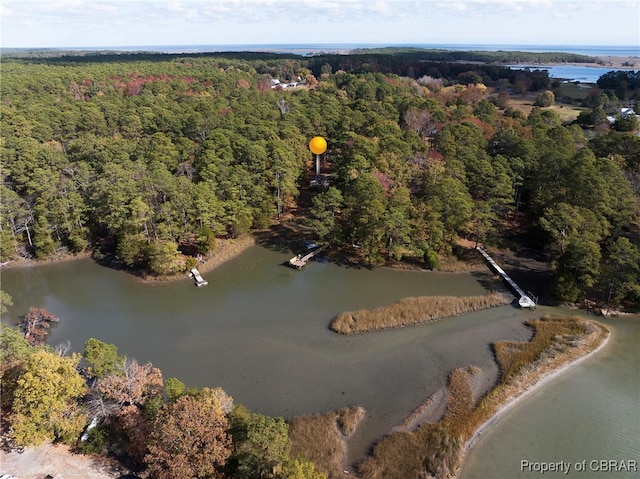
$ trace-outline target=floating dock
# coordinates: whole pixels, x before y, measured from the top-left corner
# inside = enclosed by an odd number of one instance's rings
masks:
[[[302,269],[306,265],[308,261],[323,250],[326,246],[323,246],[312,251],[304,256],[299,254],[289,260],[289,265],[298,269]]]
[[[191,270],[190,275],[194,280],[197,287],[198,286],[199,287],[204,286],[208,284],[208,281],[204,279],[203,278],[197,269],[196,270],[195,268]]]
[[[491,257],[483,248],[477,246],[476,248],[482,255],[495,272],[496,271],[511,288],[519,297],[518,303],[521,308],[528,308],[532,309],[536,307],[537,302],[524,292],[508,275]]]

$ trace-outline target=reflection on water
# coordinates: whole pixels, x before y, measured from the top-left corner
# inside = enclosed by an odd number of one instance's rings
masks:
[[[52,332],[50,344],[71,340],[74,349],[79,351],[90,336],[118,346],[120,352],[163,369],[165,377],[177,377],[189,386],[221,386],[237,401],[262,414],[288,417],[296,414],[325,412],[349,405],[362,405],[369,412],[350,450],[353,460],[363,456],[369,446],[431,394],[444,386],[450,370],[473,364],[487,371],[489,379],[498,375],[489,344],[499,339],[528,340],[531,332],[521,323],[527,318],[540,314],[506,306],[416,327],[362,335],[340,336],[327,329],[330,322],[340,311],[381,306],[406,296],[429,295],[481,295],[491,283],[491,275],[452,274],[347,268],[316,261],[300,272],[281,265],[290,256],[255,246],[241,256],[204,275],[210,285],[196,289],[191,280],[155,284],[141,283],[125,273],[100,267],[90,260],[2,271],[2,288],[13,296],[14,303],[4,321],[13,322],[32,305],[47,308],[62,319]]]

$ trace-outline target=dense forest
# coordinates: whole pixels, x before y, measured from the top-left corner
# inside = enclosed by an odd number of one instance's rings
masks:
[[[498,51],[468,51],[441,49],[427,49],[407,47],[383,47],[379,48],[361,48],[348,50],[350,56],[366,56],[375,55],[387,61],[390,57],[403,58],[410,61],[439,61],[454,62],[458,61],[492,63],[533,63],[541,64],[556,63],[603,63],[604,60],[591,56],[562,52],[546,52]],[[49,59],[75,57],[75,59],[85,57],[95,62],[96,57],[133,57],[140,58],[145,55],[154,58],[175,56],[174,54],[140,50],[127,52],[106,49],[100,50],[85,50],[81,49],[67,50],[54,48],[44,49],[12,48],[0,48],[0,54],[5,58]],[[221,57],[241,58],[246,60],[272,58],[300,58],[300,56],[292,53],[271,53],[246,51],[244,52],[216,52],[214,56]],[[322,59],[335,59],[343,55],[337,55],[333,52],[321,51],[308,55]],[[188,53],[187,55],[193,57],[211,56],[212,53]]]
[[[580,103],[585,108],[575,121],[565,122],[552,107],[563,91],[542,71],[515,71],[496,65],[453,63],[448,59],[384,51],[307,57],[268,54],[124,55],[109,54],[2,59],[0,245],[2,262],[92,251],[95,257],[134,270],[159,275],[183,271],[214,250],[220,238],[233,238],[293,221],[306,226],[318,242],[346,252],[356,261],[373,266],[400,260],[436,269],[441,258],[456,255],[460,237],[494,247],[526,244],[551,261],[554,273],[553,291],[560,300],[576,301],[588,296],[617,305],[640,306],[640,141],[637,118],[622,107],[639,105],[638,72],[611,72],[589,87]],[[147,477],[321,478],[326,476],[292,448],[288,424],[281,418],[266,417],[235,404],[222,389],[191,389],[175,378],[163,379],[160,369],[122,357],[114,346],[90,338],[80,356],[27,341],[18,329],[1,328],[2,420],[13,446],[27,446],[53,440],[74,444],[79,452],[110,452]],[[307,146],[316,134],[327,139],[328,149],[321,157],[322,182],[313,176],[316,161]],[[524,113],[513,99],[518,95],[532,95],[537,106]],[[91,417],[99,424],[77,440]],[[45,311],[34,309],[29,313],[50,321]],[[12,300],[0,291],[1,307]]]
[[[589,294],[614,302],[640,303],[638,210],[640,149],[636,116],[620,113],[623,106],[636,105],[639,94],[636,71],[613,72],[591,87],[581,103],[587,108],[574,123],[565,123],[552,108],[555,87],[544,70],[516,71],[499,65],[454,63],[418,52],[378,51],[339,55],[298,56],[254,53],[174,55],[123,55],[107,54],[3,59],[1,146],[2,150],[1,261],[25,257],[45,258],[91,250],[97,258],[160,276],[186,270],[215,249],[218,238],[233,238],[291,220],[304,221],[320,241],[338,249],[350,248],[360,262],[373,265],[410,259],[436,268],[441,257],[454,254],[460,236],[489,245],[503,245],[509,231],[548,256],[555,271],[554,291],[558,299],[576,301]],[[309,139],[320,134],[330,145],[322,158],[322,172],[331,176],[325,187],[309,187],[314,159],[308,148]],[[513,95],[535,94],[536,106],[527,114],[510,104]]]

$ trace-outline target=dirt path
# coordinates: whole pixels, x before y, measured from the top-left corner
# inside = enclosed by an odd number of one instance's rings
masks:
[[[25,448],[23,452],[0,452],[0,476],[4,474],[12,474],[18,479],[43,479],[48,475],[58,479],[132,479],[136,477],[122,467],[116,462],[104,457],[85,456],[71,453],[67,446],[46,444],[36,448]]]

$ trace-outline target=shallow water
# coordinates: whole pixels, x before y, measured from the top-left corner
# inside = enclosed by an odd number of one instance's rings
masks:
[[[580,478],[584,477],[619,478],[640,478],[640,316],[615,319],[597,318],[611,327],[613,335],[604,349],[568,371],[524,400],[503,416],[477,443],[467,457],[460,479],[513,478]],[[521,461],[533,464],[563,462],[569,463],[569,472],[548,472],[543,474]],[[617,461],[615,467],[605,471],[600,460]],[[635,461],[636,467],[632,463],[619,461]]]
[[[167,283],[145,284],[122,272],[100,267],[89,259],[36,267],[3,270],[2,286],[15,300],[5,320],[14,321],[32,305],[44,307],[61,318],[59,325],[53,329],[49,342],[55,345],[70,338],[74,350],[80,351],[90,336],[118,346],[120,352],[144,362],[149,361],[163,370],[165,378],[177,377],[189,386],[221,386],[237,401],[260,413],[288,417],[296,414],[325,412],[350,405],[363,405],[368,413],[352,444],[351,456],[361,458],[371,443],[418,406],[426,397],[445,385],[449,370],[475,363],[495,377],[497,372],[489,344],[497,339],[527,339],[530,334],[521,321],[532,314],[507,306],[411,328],[352,336],[341,336],[327,329],[332,319],[341,311],[379,306],[407,296],[428,295],[473,295],[485,293],[490,275],[482,275],[348,268],[325,262],[313,262],[300,272],[281,265],[291,256],[256,246],[205,276],[210,285],[197,289],[190,280]]]
[[[373,443],[430,395],[444,386],[450,370],[473,364],[487,371],[487,388],[498,373],[489,344],[499,339],[527,340],[531,333],[523,324],[524,319],[554,310],[544,307],[533,313],[506,306],[409,328],[343,337],[327,329],[332,319],[342,311],[379,306],[407,296],[428,295],[483,295],[491,285],[491,274],[452,274],[382,269],[371,270],[342,267],[330,263],[314,261],[300,272],[281,265],[291,256],[256,246],[204,276],[210,285],[197,289],[189,279],[171,283],[143,283],[123,272],[104,268],[87,259],[52,265],[2,270],[2,289],[12,295],[14,303],[3,321],[13,322],[32,305],[46,308],[62,319],[51,333],[50,344],[71,340],[73,349],[79,351],[90,336],[117,345],[121,353],[161,368],[166,378],[177,377],[189,386],[223,387],[235,400],[262,414],[288,417],[299,414],[326,412],[350,405],[363,405],[368,414],[351,442],[350,460],[361,459]],[[617,434],[620,409],[627,417],[637,402],[638,384],[624,377],[638,373],[638,329],[630,325],[631,337],[624,331],[616,336],[622,343],[606,350],[615,352],[612,369],[593,376],[589,367],[595,360],[585,363],[587,381],[580,393],[570,397],[576,411],[587,407],[601,422],[587,431],[602,439],[592,441],[596,451],[600,440],[615,444],[607,436]],[[484,452],[474,453],[483,445],[483,439],[470,457],[472,471],[482,471],[469,477],[515,477],[511,465],[518,456],[510,453],[498,461],[509,469],[483,474],[496,455],[494,451],[483,464]],[[568,429],[559,412],[542,430],[533,429],[521,450],[525,451],[528,443],[549,442],[548,436],[560,436]],[[615,391],[631,388],[619,396],[596,394],[618,377]],[[527,414],[532,424],[547,413],[545,409]],[[505,443],[498,435],[496,448],[518,443],[510,437]],[[547,388],[535,396],[546,406]],[[626,422],[635,433],[633,422]]]

